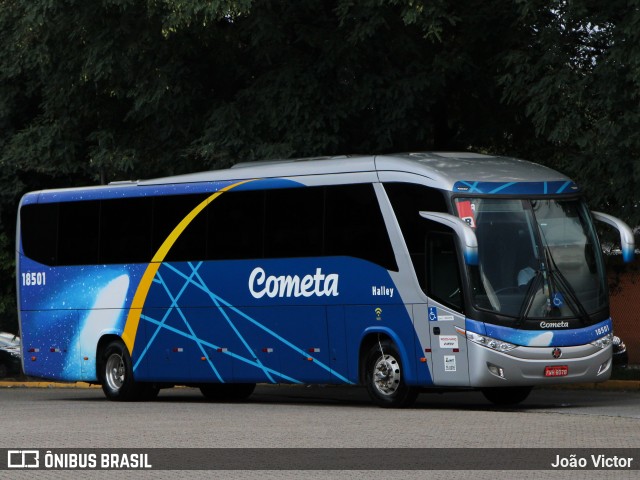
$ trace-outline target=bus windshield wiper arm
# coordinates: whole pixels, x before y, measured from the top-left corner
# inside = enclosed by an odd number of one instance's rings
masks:
[[[565,292],[571,301],[569,306],[573,305],[571,308],[584,324],[589,324],[589,316],[579,299],[575,290],[558,267],[547,244],[543,246],[549,270],[550,276],[554,278]],[[576,313],[575,309],[579,310]]]
[[[515,324],[516,327],[521,325],[523,321],[527,318],[529,312],[533,304],[535,293],[537,291],[540,281],[542,272],[541,268],[535,271],[535,274],[531,281],[530,281],[525,294],[521,309],[519,313],[518,318]]]

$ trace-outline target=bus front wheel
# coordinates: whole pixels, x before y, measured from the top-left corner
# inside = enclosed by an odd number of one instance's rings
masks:
[[[411,406],[416,399],[419,392],[417,388],[406,385],[403,375],[403,369],[397,349],[392,342],[385,340],[372,346],[365,358],[364,369],[364,378],[366,387],[370,397],[376,405],[383,407],[397,408]]]
[[[159,390],[154,384],[135,383],[133,376],[133,368],[131,358],[125,345],[120,340],[114,340],[107,345],[102,351],[98,368],[101,383],[104,394],[109,400],[120,401],[153,400],[157,395]]]

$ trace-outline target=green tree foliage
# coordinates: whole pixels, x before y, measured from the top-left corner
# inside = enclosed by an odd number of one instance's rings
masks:
[[[29,190],[159,176],[227,166],[237,161],[281,157],[419,150],[474,150],[532,158],[566,170],[587,186],[594,204],[638,223],[634,207],[638,141],[637,117],[639,0],[590,1],[524,0],[515,1],[381,0],[0,0],[0,208],[0,320],[14,329],[12,264],[15,214],[20,195]]]
[[[504,68],[498,82],[504,87],[505,101],[520,108],[534,123],[536,138],[533,145],[547,144],[542,148],[533,148],[527,157],[552,165],[572,176],[585,187],[592,205],[622,217],[632,225],[640,225],[640,211],[637,207],[637,194],[640,176],[640,2],[636,0],[616,0],[604,3],[592,0],[530,1],[519,3],[521,43],[504,52]]]
[[[222,94],[221,90],[231,82],[224,72],[234,50],[227,29],[251,2],[238,1],[198,2],[167,0],[144,1],[130,0],[35,0],[31,2],[0,0],[0,27],[3,32],[0,56],[0,239],[14,239],[17,203],[21,194],[34,189],[101,183],[113,180],[176,173],[202,168],[190,153],[190,145],[199,135],[204,118],[208,115],[208,98]],[[14,282],[5,263],[14,256],[0,256],[1,286],[13,289]],[[16,302],[4,297],[0,304],[0,318],[15,331],[15,315],[2,316],[2,305]]]
[[[241,50],[236,58],[238,71],[235,95],[214,102],[201,138],[195,144],[197,154],[206,159],[224,154],[231,161],[238,158],[254,159],[340,153],[362,153],[433,149],[504,148],[504,129],[512,130],[494,78],[496,49],[509,36],[509,25],[517,19],[517,11],[507,4],[498,7],[479,1],[466,2],[462,5],[452,2],[371,1],[325,2],[255,2],[249,15],[237,19],[235,25]]]

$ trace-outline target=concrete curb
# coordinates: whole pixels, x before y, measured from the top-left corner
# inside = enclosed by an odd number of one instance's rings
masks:
[[[0,381],[0,388],[102,388],[98,385],[94,385],[84,382],[76,382],[70,383],[62,382],[40,381],[31,381],[26,380],[22,381]]]

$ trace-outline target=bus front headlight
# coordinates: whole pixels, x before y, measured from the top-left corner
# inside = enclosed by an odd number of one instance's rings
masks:
[[[603,349],[607,347],[612,344],[613,338],[613,337],[612,333],[609,333],[590,343],[594,346]]]
[[[473,332],[466,331],[466,338],[470,341],[474,343],[478,344],[496,351],[503,352],[507,352],[517,347],[516,345],[489,337],[477,334]]]

